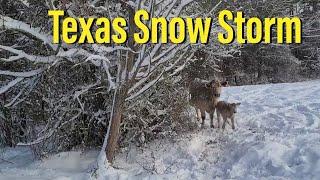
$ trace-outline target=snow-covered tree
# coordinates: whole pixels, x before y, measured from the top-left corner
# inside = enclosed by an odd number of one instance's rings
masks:
[[[1,38],[11,38],[4,40],[0,47],[2,53],[1,61],[5,65],[0,72],[2,80],[0,94],[6,94],[7,98],[4,107],[12,107],[24,101],[25,95],[35,88],[39,80],[47,72],[65,62],[71,63],[74,67],[85,64],[92,66],[100,72],[95,73],[96,82],[80,87],[70,95],[62,97],[60,102],[67,103],[70,97],[79,103],[79,108],[65,110],[67,114],[72,113],[69,120],[59,119],[54,122],[48,122],[44,129],[37,135],[34,141],[23,144],[28,145],[37,144],[51,137],[65,125],[73,121],[83,113],[85,107],[80,97],[90,90],[99,87],[102,83],[107,87],[106,91],[113,93],[112,107],[108,129],[102,149],[106,152],[108,161],[112,161],[119,137],[120,125],[125,108],[126,102],[134,100],[155,84],[182,71],[193,55],[189,41],[179,44],[156,44],[148,43],[140,45],[133,42],[133,34],[137,32],[133,19],[135,12],[140,9],[146,9],[152,17],[164,17],[168,19],[181,15],[193,16],[188,6],[193,3],[198,3],[192,0],[184,1],[173,0],[159,1],[155,0],[147,1],[90,1],[86,2],[80,1],[53,1],[37,2],[31,1],[9,2],[7,3],[17,3],[26,9],[30,9],[30,6],[39,7],[46,7],[38,10],[42,13],[49,9],[65,9],[67,15],[75,17],[104,16],[111,19],[118,16],[126,17],[128,24],[128,42],[123,45],[110,45],[88,44],[80,45],[52,44],[52,22],[47,23],[47,17],[41,17],[35,22],[36,13],[32,16],[19,16],[19,11],[15,14],[1,13],[0,18],[0,29],[7,34],[12,32],[15,36]],[[212,2],[209,12],[196,13],[195,16],[213,16],[219,2]],[[52,82],[56,81],[53,76]]]

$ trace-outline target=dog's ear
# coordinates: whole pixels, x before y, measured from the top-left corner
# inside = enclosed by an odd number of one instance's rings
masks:
[[[224,87],[230,86],[229,85],[228,81],[225,81],[220,84]]]
[[[234,105],[238,106],[242,104],[241,103],[237,103]]]
[[[211,81],[210,83],[206,83],[205,86],[206,88],[210,88],[211,86]]]
[[[215,86],[216,81],[214,80],[211,81],[205,84],[206,89],[207,88],[211,88]]]

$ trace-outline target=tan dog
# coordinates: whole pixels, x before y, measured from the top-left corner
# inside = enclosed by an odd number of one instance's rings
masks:
[[[204,125],[205,119],[205,112],[209,113],[210,115],[210,124],[212,128],[214,128],[213,123],[213,116],[215,111],[215,107],[217,103],[220,96],[222,87],[228,85],[227,81],[222,83],[218,80],[214,80],[208,83],[204,83],[200,81],[193,81],[189,87],[190,95],[191,95],[190,104],[195,108],[197,112],[197,115],[199,122],[202,118],[202,126]]]
[[[223,119],[223,123],[222,128],[225,129],[225,125],[227,121],[228,118],[232,120],[231,121],[232,129],[235,129],[234,121],[235,115],[236,112],[237,114],[237,107],[242,103],[228,103],[224,101],[219,101],[216,106],[218,122],[218,127],[220,127],[220,118],[222,115]]]

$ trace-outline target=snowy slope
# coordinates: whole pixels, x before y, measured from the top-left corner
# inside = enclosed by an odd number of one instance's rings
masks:
[[[118,155],[114,164],[115,168],[109,168],[104,175],[104,179],[264,179],[320,179],[320,80],[299,83],[233,87],[224,88],[221,99],[231,102],[241,102],[236,119],[236,131],[232,131],[228,125],[225,131],[208,128],[209,120],[207,120],[206,128],[185,134],[173,139],[158,140],[149,144],[142,148],[131,147],[126,151]],[[96,153],[92,152],[81,155],[77,152],[60,153],[41,162],[33,162],[28,153],[22,154],[9,149],[3,158],[16,164],[7,163],[0,160],[0,179],[13,179],[17,178],[30,179],[82,179],[87,179]],[[25,158],[25,162],[20,161]]]

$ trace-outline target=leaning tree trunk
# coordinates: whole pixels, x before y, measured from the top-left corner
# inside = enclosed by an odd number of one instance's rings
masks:
[[[125,98],[127,93],[126,88],[120,88],[119,90],[118,88],[118,93],[116,93],[114,99],[113,110],[112,115],[110,119],[110,128],[107,142],[107,146],[105,150],[108,162],[112,163],[113,159],[114,158],[116,149],[118,145],[118,141],[119,137],[121,120],[122,118],[122,114],[124,110]]]
[[[123,84],[117,89],[117,93],[115,95],[114,99],[111,119],[109,123],[111,123],[111,124],[108,136],[107,145],[106,149],[105,149],[108,162],[112,163],[118,143],[119,135],[120,131],[120,127],[122,116],[124,110],[125,100],[128,94],[128,91],[133,82],[134,82],[134,78],[130,79],[129,78],[129,72],[132,70],[135,58],[135,54],[132,52],[126,52],[128,53],[126,61],[122,61],[121,63],[121,67],[125,67],[126,68],[121,68],[120,67],[121,71],[125,70],[126,77]],[[129,14],[129,18],[128,47],[129,47],[133,50],[135,50],[134,44],[133,35],[135,32],[134,13],[135,13],[134,9],[126,4],[125,4]],[[118,73],[122,75],[123,72]]]

